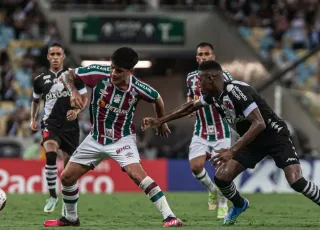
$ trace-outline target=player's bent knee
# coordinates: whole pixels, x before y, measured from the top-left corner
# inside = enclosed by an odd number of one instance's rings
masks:
[[[286,167],[284,170],[286,178],[289,184],[291,185],[293,184],[302,178],[302,174],[300,165],[298,164],[294,164],[296,165],[291,165]]]
[[[220,179],[218,180],[227,181],[232,181],[234,177],[232,170],[229,169],[223,166],[221,166],[216,170],[215,177],[216,178]]]
[[[192,164],[191,162],[190,166],[191,170],[193,173],[194,174],[196,175],[202,172],[204,167],[202,164]]]
[[[77,181],[77,179],[78,179],[76,175],[72,175],[63,171],[60,178],[62,185],[66,186],[70,186],[74,185]]]

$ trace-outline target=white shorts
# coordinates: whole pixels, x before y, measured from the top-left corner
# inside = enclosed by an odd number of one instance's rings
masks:
[[[208,153],[209,156],[214,155],[215,155],[215,150],[217,150],[225,148],[230,148],[231,144],[231,138],[219,139],[221,140],[215,141],[208,141],[197,136],[193,136],[189,149],[189,160],[191,160],[195,158],[200,156],[207,155]]]
[[[78,147],[71,157],[69,161],[72,162],[92,167],[96,167],[100,162],[108,157],[110,157],[119,163],[122,168],[127,165],[134,163],[140,163],[140,158],[138,150],[136,144],[136,135],[131,135],[124,137],[113,143],[107,145],[103,145],[99,143],[89,134],[84,140]]]

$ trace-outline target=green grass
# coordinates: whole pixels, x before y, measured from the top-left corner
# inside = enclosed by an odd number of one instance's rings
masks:
[[[204,230],[205,229],[232,229],[236,230],[259,229],[320,229],[319,212],[319,207],[301,195],[282,195],[274,194],[266,195],[258,194],[244,196],[250,200],[250,208],[238,218],[236,225],[228,227],[221,226],[221,220],[217,220],[215,211],[208,211],[206,202],[207,198],[207,193],[166,193],[168,201],[176,215],[183,220],[185,225],[184,229]],[[115,230],[126,229],[134,230],[141,229],[162,229],[162,218],[152,203],[148,201],[145,195],[141,193],[118,193],[110,195],[81,195],[79,202],[79,214],[81,222],[81,226],[75,229],[81,229],[85,230],[90,229],[111,229]],[[60,217],[61,209],[61,201],[54,213],[48,215],[43,212],[44,202],[47,197],[46,195],[9,195],[8,196],[7,206],[0,213],[0,230],[22,229],[25,230],[44,229],[43,222],[48,219],[53,219]]]

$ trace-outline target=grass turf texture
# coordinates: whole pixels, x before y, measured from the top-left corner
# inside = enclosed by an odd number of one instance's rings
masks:
[[[250,208],[238,218],[238,220],[234,226],[221,226],[221,220],[216,220],[216,211],[208,211],[207,206],[207,193],[193,193],[189,192],[181,193],[172,193],[167,192],[165,194],[173,210],[178,217],[183,220],[185,225],[183,229],[197,230],[206,229],[234,229],[238,230],[257,229],[320,229],[319,212],[319,207],[306,198],[301,195],[291,194],[264,194],[244,195],[250,202]],[[162,229],[162,217],[158,212],[155,207],[146,197],[143,193],[116,193],[118,194],[107,195],[81,194],[78,205],[81,227],[69,227],[66,229],[92,229],[96,230],[105,229],[122,230],[153,229]],[[48,219],[54,219],[60,217],[61,213],[61,195],[59,198],[59,204],[53,214],[44,214],[43,209],[47,195],[38,194],[30,195],[17,195],[7,194],[8,198],[6,208],[0,212],[0,229],[6,230],[17,229],[31,230],[36,229],[62,229],[60,228],[43,228],[43,222]]]

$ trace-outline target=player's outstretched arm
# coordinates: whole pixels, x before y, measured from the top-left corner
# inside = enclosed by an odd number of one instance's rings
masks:
[[[154,118],[148,117],[143,119],[142,125],[142,129],[144,130],[151,127],[155,128],[161,125],[170,121],[175,120],[188,115],[195,111],[199,109],[204,106],[200,100],[195,100],[197,101],[193,101],[185,103],[178,107],[168,114],[160,118]]]
[[[159,96],[155,101],[153,105],[157,118],[160,118],[164,116],[165,115],[165,111],[164,104],[163,100],[161,96]],[[167,124],[165,123],[164,123],[156,129],[156,135],[168,137],[171,132]]]

